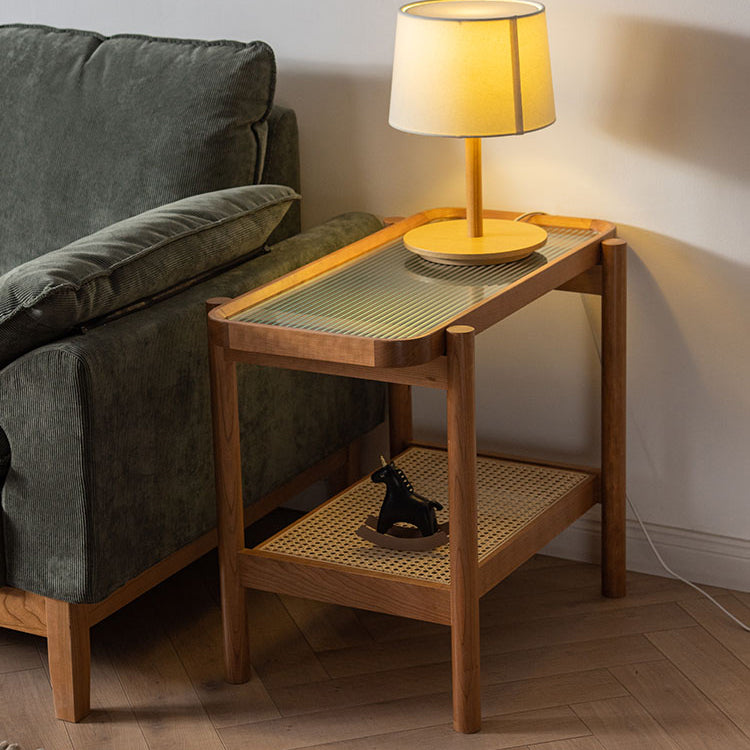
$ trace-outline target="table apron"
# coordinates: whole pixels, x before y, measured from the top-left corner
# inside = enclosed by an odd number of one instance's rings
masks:
[[[447,357],[440,356],[424,364],[404,367],[374,367],[258,353],[227,348],[223,350],[225,360],[256,365],[342,376],[382,382],[426,387],[447,390]]]

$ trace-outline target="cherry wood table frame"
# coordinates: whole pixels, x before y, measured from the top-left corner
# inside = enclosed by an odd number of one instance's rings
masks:
[[[590,230],[590,236],[562,256],[535,269],[497,293],[472,305],[420,336],[400,340],[338,334],[236,320],[237,314],[379,249],[421,223],[466,215],[460,209],[437,209],[410,217],[233,300],[210,300],[208,318],[221,586],[226,679],[234,684],[251,678],[245,587],[251,587],[449,624],[452,632],[453,718],[456,731],[477,732],[481,722],[479,666],[479,598],[598,501],[602,506],[602,594],[612,597],[625,596],[625,395],[626,243],[615,238],[615,226],[602,221],[540,215],[529,220],[546,227],[574,227]],[[412,445],[411,386],[438,388],[447,391],[447,452],[450,525],[450,584],[441,584],[245,548],[236,372],[237,362],[378,380],[389,384],[390,447],[392,457]],[[480,566],[477,554],[476,464],[474,347],[475,335],[553,289],[600,295],[602,302],[602,387],[601,468],[586,469],[589,478],[511,541],[503,544]],[[485,217],[512,218],[516,215],[486,210]]]

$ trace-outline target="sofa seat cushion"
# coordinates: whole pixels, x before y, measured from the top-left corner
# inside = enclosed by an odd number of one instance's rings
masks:
[[[264,42],[198,41],[123,35],[107,37],[91,32],[15,24],[0,26],[0,103],[0,273],[122,219],[188,196],[261,181],[267,132],[266,122],[275,89],[275,63],[272,50]]]
[[[299,196],[288,186],[260,185],[236,188],[190,197],[119,222],[62,248],[24,263],[0,277],[0,367],[39,345],[60,338],[78,326],[158,294],[257,251],[280,222],[289,207]]]

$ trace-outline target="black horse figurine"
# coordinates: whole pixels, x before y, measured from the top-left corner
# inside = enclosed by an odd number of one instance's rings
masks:
[[[431,536],[439,531],[435,510],[442,510],[442,505],[436,501],[430,500],[416,493],[403,471],[392,462],[388,463],[381,457],[383,466],[375,471],[371,476],[372,481],[376,483],[384,483],[386,487],[386,495],[381,508],[377,524],[377,532],[384,535],[398,522],[412,524],[420,531],[423,537]]]

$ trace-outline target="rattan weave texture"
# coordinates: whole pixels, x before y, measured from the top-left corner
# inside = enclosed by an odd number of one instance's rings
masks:
[[[306,516],[290,528],[259,546],[259,550],[445,584],[450,583],[449,546],[420,552],[383,549],[359,538],[355,532],[369,514],[377,515],[383,496],[383,487],[365,478],[348,490]],[[557,501],[589,477],[587,473],[483,457],[479,457],[477,463],[478,521],[479,562]],[[419,493],[442,503],[445,509],[437,514],[439,521],[448,521],[447,458],[445,451],[413,446],[396,461]]]

